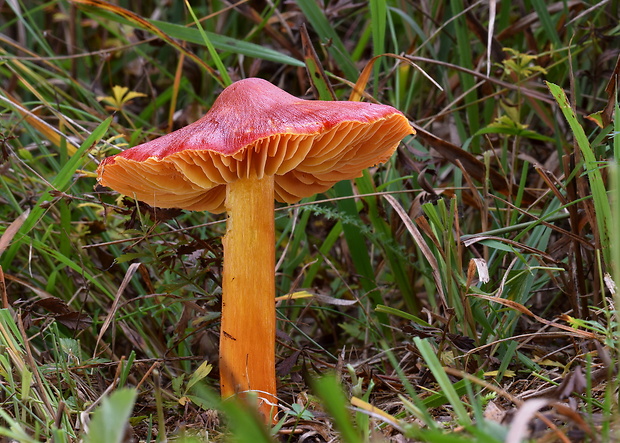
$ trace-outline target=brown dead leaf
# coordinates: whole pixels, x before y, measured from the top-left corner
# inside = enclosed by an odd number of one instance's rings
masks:
[[[74,311],[67,313],[54,316],[54,319],[69,329],[73,331],[80,331],[86,329],[92,325],[92,319],[88,315],[78,312]]]
[[[605,127],[612,123],[618,88],[620,83],[620,55],[619,55],[614,69],[609,81],[607,85],[605,90],[608,96],[608,100],[606,105],[604,109],[600,113],[601,118],[602,122],[602,126]]]
[[[289,375],[291,371],[297,362],[301,354],[301,350],[297,350],[289,356],[277,364],[276,371],[278,376],[284,376]]]
[[[487,405],[484,411],[483,415],[485,419],[499,423],[502,423],[506,415],[506,411],[502,408],[497,405],[495,401],[491,400]]]
[[[559,399],[565,399],[571,397],[574,393],[579,394],[585,392],[587,385],[587,381],[582,371],[581,367],[578,364],[562,381],[555,391],[555,393]]]
[[[34,307],[40,307],[52,313],[57,315],[66,314],[72,311],[66,302],[56,297],[45,297],[36,301],[31,305]]]

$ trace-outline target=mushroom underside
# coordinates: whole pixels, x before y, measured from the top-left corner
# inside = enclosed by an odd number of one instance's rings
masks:
[[[395,114],[369,124],[353,121],[343,122],[320,134],[279,134],[263,138],[229,156],[224,156],[211,150],[186,150],[160,159],[153,157],[141,162],[116,156],[113,161],[100,166],[106,170],[100,183],[156,207],[207,211],[216,213],[224,211],[225,185],[240,178],[275,175],[275,200],[290,203],[297,202],[302,198],[326,191],[338,181],[359,177],[363,169],[386,161],[397,147],[409,123],[401,115]]]

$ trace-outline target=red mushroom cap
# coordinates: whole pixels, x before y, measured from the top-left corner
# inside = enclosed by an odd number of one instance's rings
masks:
[[[325,191],[339,181],[360,176],[363,169],[387,161],[404,136],[415,133],[405,116],[390,106],[359,102],[312,101],[300,99],[261,79],[249,78],[235,83],[225,89],[205,116],[188,126],[105,159],[98,168],[99,182],[125,195],[132,196],[153,206],[220,212],[224,211],[225,185],[241,177],[274,175],[276,200],[292,203],[304,197]]]

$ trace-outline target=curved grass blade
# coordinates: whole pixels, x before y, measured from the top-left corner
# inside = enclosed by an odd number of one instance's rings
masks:
[[[301,67],[305,66],[303,62],[280,52],[252,43],[205,31],[205,34],[216,49],[236,53],[255,58],[293,66]],[[181,25],[155,20],[148,21],[171,37],[177,39],[191,43],[200,44],[204,44],[204,40],[198,30]]]

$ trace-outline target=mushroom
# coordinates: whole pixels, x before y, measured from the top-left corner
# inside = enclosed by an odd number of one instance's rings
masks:
[[[249,391],[256,391],[262,401],[259,409],[267,423],[272,422],[277,404],[275,370],[275,260],[274,199],[288,204],[326,190],[339,181],[360,177],[363,169],[387,161],[403,138],[415,132],[403,114],[390,106],[358,102],[313,101],[300,99],[262,79],[250,78],[236,82],[224,89],[205,116],[188,126],[105,159],[98,168],[98,183],[156,207],[227,213],[226,233],[223,239],[224,254],[220,343],[220,375],[221,393],[224,398]]]

